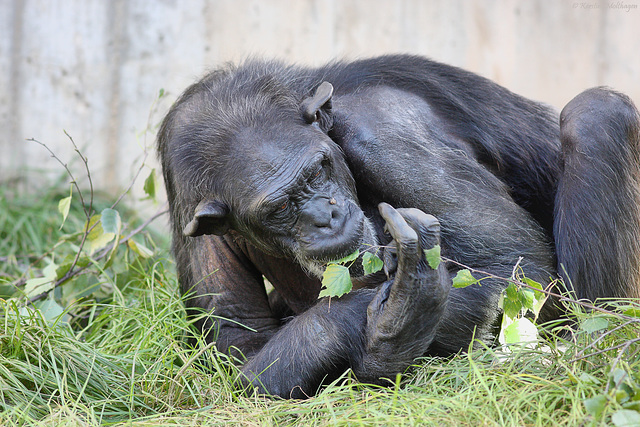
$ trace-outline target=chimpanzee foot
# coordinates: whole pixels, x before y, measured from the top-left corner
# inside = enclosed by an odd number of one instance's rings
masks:
[[[396,209],[385,203],[381,203],[379,210],[393,239],[390,245],[395,245],[397,253],[397,272],[393,279],[383,284],[368,307],[366,333],[365,353],[360,367],[354,367],[357,376],[362,380],[376,382],[381,377],[390,377],[403,370],[417,357],[425,353],[435,334],[437,326],[443,314],[451,284],[450,276],[443,264],[433,270],[427,262],[424,251],[432,248],[440,243],[440,225],[436,218],[417,209]]]

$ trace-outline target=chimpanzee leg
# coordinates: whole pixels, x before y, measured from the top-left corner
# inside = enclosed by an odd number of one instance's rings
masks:
[[[386,204],[381,204],[380,212],[397,247],[398,263],[396,276],[376,289],[361,289],[338,299],[324,300],[286,325],[243,367],[244,381],[266,392],[284,397],[302,397],[313,394],[321,383],[342,373],[351,366],[361,381],[378,382],[381,377],[391,377],[407,368],[415,358],[425,354],[436,334],[437,327],[443,315],[451,282],[444,264],[433,270],[427,263],[424,251],[440,243],[440,226],[435,218],[415,209],[394,209]]]
[[[640,117],[636,108],[628,97],[605,88],[594,88],[586,91],[574,98],[562,111],[560,122],[564,170],[561,176],[556,197],[554,230],[559,272],[568,286],[572,286],[579,298],[595,299],[601,297],[625,296],[640,297]]]

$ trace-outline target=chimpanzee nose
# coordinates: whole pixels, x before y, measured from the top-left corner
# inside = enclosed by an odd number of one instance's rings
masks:
[[[320,196],[315,196],[305,204],[301,214],[301,219],[310,226],[313,226],[319,228],[328,228],[332,229],[340,226],[344,216],[342,208],[336,199],[332,197]]]

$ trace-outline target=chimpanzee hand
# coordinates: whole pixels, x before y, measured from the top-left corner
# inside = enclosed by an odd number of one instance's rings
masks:
[[[379,208],[380,214],[386,222],[386,228],[393,238],[391,245],[395,247],[397,254],[397,270],[395,277],[383,284],[368,307],[364,354],[361,366],[353,368],[360,380],[376,382],[382,377],[390,377],[403,370],[417,357],[423,355],[434,338],[438,323],[443,315],[452,281],[443,263],[433,270],[427,262],[424,251],[432,248],[440,243],[440,224],[436,218],[417,209],[396,209],[385,203],[380,203]]]

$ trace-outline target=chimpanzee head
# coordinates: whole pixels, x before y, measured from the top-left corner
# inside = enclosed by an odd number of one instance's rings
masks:
[[[222,235],[233,229],[259,249],[271,255],[296,259],[302,267],[317,275],[322,274],[324,263],[346,256],[362,246],[376,244],[373,229],[358,204],[354,180],[340,148],[327,134],[332,124],[331,103],[333,88],[327,81],[319,85],[312,94],[297,95],[282,81],[268,75],[256,76],[246,71],[211,75],[190,88],[174,106],[163,123],[159,137],[159,146],[170,199],[177,199],[171,206],[174,233],[181,231],[184,236],[193,237],[209,234]]]

